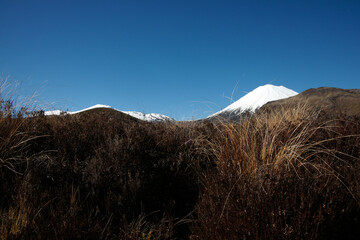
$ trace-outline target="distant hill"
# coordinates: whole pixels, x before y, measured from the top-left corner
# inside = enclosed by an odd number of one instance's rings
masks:
[[[305,104],[309,109],[322,110],[327,111],[325,112],[336,114],[341,113],[349,115],[356,115],[360,114],[360,89],[344,89],[329,87],[321,87],[319,88],[312,88],[292,97],[285,99],[269,102],[260,108],[260,111],[266,111],[273,110],[280,107],[292,107],[301,104]]]
[[[102,119],[104,121],[119,121],[123,123],[124,124],[134,122],[141,122],[139,119],[117,110],[110,108],[93,108],[88,110],[79,112],[74,114],[73,116],[81,118],[85,118],[87,119],[95,117],[98,119]]]
[[[91,112],[95,112],[92,110],[101,109],[110,109],[114,111],[110,111],[114,113],[116,112],[128,115],[138,119],[151,122],[164,121],[173,121],[173,119],[165,115],[153,113],[146,114],[144,113],[132,111],[122,111],[112,108],[111,107],[107,105],[98,104],[91,107],[81,110],[73,112],[61,111],[62,110],[46,111],[45,114],[47,116],[57,115],[66,114],[77,114],[90,111],[91,109]],[[109,111],[105,111],[103,112],[107,112]],[[94,111],[97,112],[99,111]]]

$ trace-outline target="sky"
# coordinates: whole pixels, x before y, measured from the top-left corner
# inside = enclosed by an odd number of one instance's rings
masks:
[[[68,0],[0,0],[0,72],[1,76],[20,83],[19,95],[36,93],[38,102],[47,109],[79,110],[97,104],[104,104],[120,110],[164,114],[179,120],[202,118],[218,111],[257,87],[265,84],[282,85],[298,92],[311,88],[326,86],[344,88],[360,88],[360,1],[341,0],[337,1],[295,0],[290,1],[272,0],[260,1],[164,0],[92,1]]]

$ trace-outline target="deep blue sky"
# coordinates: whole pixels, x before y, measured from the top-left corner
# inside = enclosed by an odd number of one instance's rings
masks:
[[[118,109],[161,113],[180,119],[205,116],[229,105],[234,87],[234,101],[256,87],[269,83],[285,86],[299,92],[313,87],[328,86],[344,88],[360,88],[360,1],[269,1],[214,1],[146,0],[112,1],[0,0],[0,73],[22,83],[21,94],[38,91],[41,103],[57,108],[77,110],[99,103],[106,104]]]

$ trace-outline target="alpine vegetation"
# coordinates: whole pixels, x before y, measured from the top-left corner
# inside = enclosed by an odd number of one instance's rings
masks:
[[[250,112],[245,116],[240,114],[237,121],[211,121],[207,119],[187,122],[165,121],[144,121],[129,114],[104,106],[98,106],[71,114],[35,112],[24,114],[25,108],[13,107],[11,100],[2,95],[0,112],[0,239],[225,239],[357,239],[360,233],[360,114],[330,113],[321,109],[314,109],[305,104],[285,105],[269,110]],[[285,94],[277,97],[289,97],[297,93],[281,88],[265,86],[271,96],[275,96],[271,90],[280,89]],[[265,100],[254,105],[253,110],[264,104]]]

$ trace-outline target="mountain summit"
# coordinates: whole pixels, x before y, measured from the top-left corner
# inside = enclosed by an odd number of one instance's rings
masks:
[[[282,99],[294,96],[298,94],[298,93],[294,91],[283,86],[275,86],[270,84],[266,84],[266,85],[258,87],[227,107],[216,113],[208,117],[210,117],[236,115],[242,114],[241,113],[248,110],[253,112],[268,102]]]

